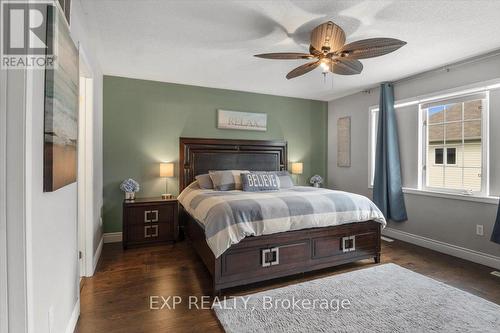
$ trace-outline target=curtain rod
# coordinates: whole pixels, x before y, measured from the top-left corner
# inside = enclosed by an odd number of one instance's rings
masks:
[[[474,63],[482,61],[500,55],[500,49],[495,49],[495,50],[479,55],[456,62],[442,66],[437,67],[429,70],[406,77],[400,79],[392,82],[393,84],[397,84],[422,78],[435,73],[444,71],[449,72],[453,68],[460,67],[465,65]],[[378,88],[380,84],[379,85],[363,90],[363,92],[368,93],[373,89]]]

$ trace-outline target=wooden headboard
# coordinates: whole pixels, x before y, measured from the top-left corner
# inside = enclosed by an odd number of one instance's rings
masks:
[[[239,170],[262,171],[274,171],[287,170],[287,141],[237,140],[225,139],[187,138],[180,138],[179,161],[180,170],[179,175],[179,192],[181,191],[193,181],[196,175],[208,173],[209,170]]]

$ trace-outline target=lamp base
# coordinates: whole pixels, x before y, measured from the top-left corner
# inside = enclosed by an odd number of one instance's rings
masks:
[[[165,200],[169,199],[171,199],[174,197],[172,196],[174,195],[170,194],[166,193],[168,194],[162,194],[161,198]]]

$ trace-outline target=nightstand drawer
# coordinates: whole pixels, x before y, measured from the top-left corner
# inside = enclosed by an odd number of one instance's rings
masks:
[[[173,221],[175,212],[175,208],[174,205],[155,205],[151,206],[135,207],[127,208],[129,211],[129,224],[142,224],[159,223],[163,223]]]
[[[145,225],[134,225],[130,226],[128,231],[127,238],[126,242],[137,243],[142,243],[160,241],[165,241],[174,240],[174,224],[164,224],[152,223]]]

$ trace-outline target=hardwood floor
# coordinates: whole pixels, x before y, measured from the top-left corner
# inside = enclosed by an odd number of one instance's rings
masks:
[[[82,333],[143,332],[224,332],[211,310],[195,309],[188,310],[187,300],[174,309],[150,310],[150,296],[181,296],[186,300],[191,295],[197,296],[210,295],[211,280],[209,274],[188,244],[184,241],[174,244],[140,248],[123,251],[120,243],[105,244],[96,274],[91,278],[84,279],[81,295],[81,313],[76,332]],[[494,302],[500,305],[500,279],[490,274],[490,268],[399,241],[382,242],[382,264],[391,262],[446,283]],[[314,273],[308,273],[289,278],[257,284],[247,288],[230,290],[224,294],[231,295],[246,294],[340,273],[374,265],[371,259]],[[161,301],[156,306],[163,305]]]

